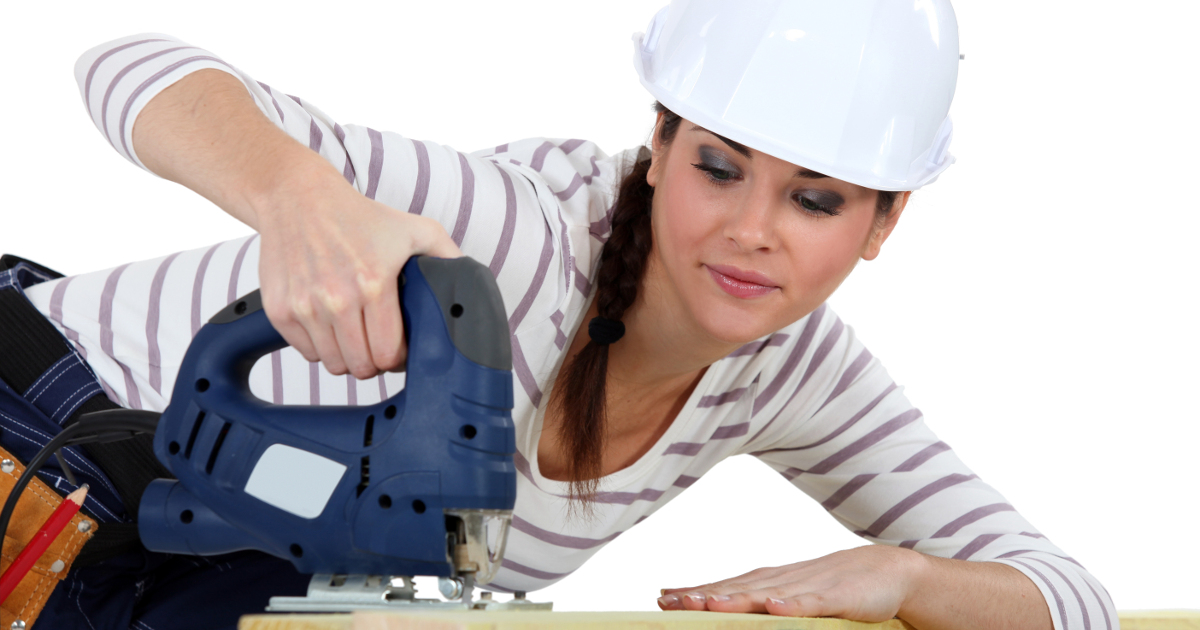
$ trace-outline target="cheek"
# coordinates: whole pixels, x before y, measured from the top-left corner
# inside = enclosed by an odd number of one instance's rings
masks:
[[[792,296],[811,310],[827,299],[853,269],[859,260],[870,233],[871,222],[860,220],[822,221],[815,226],[811,223],[794,231],[789,239],[788,250],[789,266],[794,274],[796,294]]]
[[[714,206],[714,201],[703,187],[668,184],[675,177],[668,180],[656,190],[651,215],[654,234],[654,244],[660,258],[667,263],[670,271],[682,271],[679,266],[693,266],[698,264],[700,257],[699,253],[717,229],[720,214],[719,207]]]

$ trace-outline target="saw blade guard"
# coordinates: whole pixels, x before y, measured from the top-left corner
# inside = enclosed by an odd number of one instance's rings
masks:
[[[489,581],[499,567],[507,526],[489,547],[483,522],[500,516],[506,526],[516,499],[510,334],[503,302],[489,268],[469,258],[447,259],[415,257],[406,264],[401,278],[401,306],[408,349],[405,389],[377,405],[353,406],[272,405],[250,393],[249,372],[259,358],[287,345],[265,316],[257,290],[225,308],[200,329],[186,353],[172,396],[154,437],[155,454],[179,480],[157,480],[144,493],[139,510],[139,531],[146,547],[155,551],[207,555],[254,548],[289,560],[303,573],[453,576],[474,565],[477,582]]]

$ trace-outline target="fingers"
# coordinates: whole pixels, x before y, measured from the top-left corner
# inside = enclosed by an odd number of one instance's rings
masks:
[[[403,323],[399,307],[398,286],[396,282],[377,282],[364,289],[364,293],[375,295],[373,299],[369,299],[363,311],[363,319],[365,324],[367,343],[374,368],[381,371],[389,371],[397,369],[403,364],[406,357],[406,349],[403,337]]]
[[[431,218],[423,223],[417,223],[418,229],[411,231],[413,254],[423,254],[443,258],[458,258],[464,255],[442,226]]]
[[[341,344],[332,324],[333,319],[323,305],[314,305],[307,296],[293,299],[268,294],[264,287],[264,308],[270,321],[286,342],[298,351],[307,361],[314,362],[321,361],[332,374],[344,374],[347,370],[347,365],[343,355]],[[361,337],[361,323],[358,330]]]
[[[341,351],[342,369],[335,372],[327,360],[326,365],[334,375],[348,372],[358,379],[365,379],[377,374],[379,370],[375,367],[365,331],[362,308],[357,305],[342,306],[341,311],[336,313],[332,328],[333,336],[336,342],[336,351]]]
[[[441,225],[431,218],[402,213],[354,194],[326,205],[340,210],[333,214],[323,207],[290,213],[288,221],[278,220],[262,232],[260,263],[261,286],[268,317],[287,342],[309,361],[319,361],[334,375],[350,373],[361,380],[400,367],[406,358],[397,278],[408,257],[421,254],[447,258],[461,257],[462,253]]]
[[[783,595],[779,589],[765,589],[765,590],[727,594],[694,592],[665,594],[658,599],[658,605],[663,611],[678,610],[724,612],[731,613],[766,613],[779,616],[804,617],[818,617],[833,616],[838,612],[831,607],[826,597],[818,593],[805,593],[789,596]]]
[[[786,598],[768,598],[764,601],[766,612],[778,616],[801,617],[819,617],[836,616],[838,611],[831,610],[825,597],[815,593],[805,593],[794,597]]]

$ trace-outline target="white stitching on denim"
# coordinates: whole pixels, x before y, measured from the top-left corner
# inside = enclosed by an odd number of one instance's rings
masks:
[[[73,375],[76,367],[82,367],[81,360],[73,353],[70,355],[76,360],[66,367],[66,368],[60,376]],[[90,382],[92,382],[96,379],[89,378],[90,375],[85,370],[83,380]],[[44,393],[50,390],[52,383],[47,384],[43,391],[38,394],[38,398]],[[54,379],[58,380],[59,376]]]
[[[103,392],[98,387],[93,394],[81,396],[77,401],[73,402],[70,406],[63,410],[61,418],[55,418],[55,421],[61,424],[71,417],[73,413],[93,396]]]
[[[26,397],[33,393],[40,382],[57,370],[60,365],[76,356],[72,351],[61,358],[44,372],[27,390],[23,396]],[[47,389],[56,380],[69,370],[69,367],[59,374],[51,381],[46,386]],[[44,388],[43,391],[39,392],[31,398],[26,398],[32,403],[45,392]]]
[[[11,417],[0,411],[0,417],[3,417],[16,424],[16,428],[26,429],[38,436],[46,439],[42,443],[24,436],[19,436],[41,447],[46,445],[53,437],[36,429],[20,423]],[[86,466],[103,478],[103,474],[93,463],[79,455],[72,447],[64,447],[67,453],[74,456],[80,463]]]
[[[75,401],[75,393],[60,405],[60,406],[51,417],[52,420],[61,425],[72,413],[93,396],[102,393],[102,390],[98,384],[94,383],[90,383],[87,387],[92,388],[86,391],[82,391],[82,395]],[[69,401],[70,405],[66,405]]]
[[[94,383],[87,383],[63,400],[63,402],[49,415],[52,420],[61,423],[57,418],[59,411],[70,402],[78,395],[93,387],[98,387],[98,385]]]
[[[96,630],[95,625],[91,622],[90,618],[84,610],[82,606],[81,600],[83,589],[82,582],[77,575],[73,580],[80,586],[79,593],[76,597],[76,603],[79,610],[84,619],[92,630]]]
[[[40,448],[45,446],[52,437],[20,422],[0,411],[0,416],[10,421],[14,426],[10,428],[10,433],[32,443]],[[65,447],[65,453],[77,461],[77,465],[88,468],[97,479],[106,481],[107,489],[119,496],[118,492],[107,477],[94,463],[78,454],[73,447]],[[24,429],[32,432],[37,436],[46,438],[43,443],[18,433],[12,429]],[[116,519],[117,517],[105,505],[105,510]]]
[[[43,469],[37,472],[39,475],[50,478],[54,480],[52,487],[68,492],[78,489],[78,486],[71,484],[63,477]],[[116,516],[109,508],[93,498],[85,497],[83,506],[93,510],[96,507],[102,508],[115,522],[121,522],[121,519]]]

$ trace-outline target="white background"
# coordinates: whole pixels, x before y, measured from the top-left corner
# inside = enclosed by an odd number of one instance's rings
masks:
[[[914,198],[879,260],[861,266],[832,299],[833,306],[886,365],[942,438],[1039,528],[1101,579],[1121,608],[1200,608],[1197,487],[1198,302],[1195,240],[1200,229],[1197,93],[1200,5],[1186,1],[971,1],[957,4],[963,61],[954,105],[956,166]],[[0,248],[72,274],[241,236],[249,230],[192,193],[133,168],[106,145],[81,107],[72,69],[77,54],[102,41],[142,31],[166,32],[208,49],[274,87],[314,102],[339,121],[365,124],[470,150],[535,135],[590,138],[611,153],[644,141],[653,116],[632,68],[629,35],[644,28],[662,0],[418,2],[209,2],[23,2],[6,5],[0,30],[3,148],[0,155]],[[658,589],[726,578],[757,567],[802,560],[860,544],[812,502],[754,459],[728,460],[644,524],[615,540],[573,576],[536,595],[563,610],[654,610]]]

